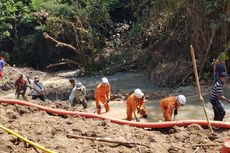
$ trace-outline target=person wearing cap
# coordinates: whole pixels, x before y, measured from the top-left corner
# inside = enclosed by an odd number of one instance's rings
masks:
[[[220,78],[215,84],[212,88],[211,92],[211,96],[210,101],[212,105],[214,113],[214,120],[221,121],[223,121],[225,114],[226,114],[223,103],[221,102],[225,101],[229,103],[230,103],[230,100],[225,97],[223,93],[223,86],[227,83],[227,79],[229,78],[228,74],[225,72],[223,72],[220,76]]]
[[[71,78],[70,77],[69,82],[72,86],[73,88],[77,85],[76,84],[75,78]]]
[[[23,74],[20,74],[17,80],[15,81],[14,85],[16,89],[15,93],[18,99],[20,95],[22,96],[24,100],[27,100],[27,98],[25,94],[26,94],[27,86],[27,81],[23,78]]]
[[[74,107],[75,105],[76,107],[76,104],[80,103],[82,104],[84,109],[88,108],[87,107],[87,103],[85,98],[86,94],[86,90],[85,86],[83,86],[81,82],[78,82],[74,87],[75,82],[75,80],[73,84],[73,82],[70,82],[73,87],[73,88],[69,97],[69,101],[70,105]]]
[[[110,109],[109,104],[108,104],[110,100],[110,84],[107,78],[105,77],[103,77],[101,83],[98,85],[97,85],[95,93],[95,100],[96,104],[97,114],[101,114],[101,104],[99,103],[102,103],[103,104],[106,111],[107,113]]]
[[[127,100],[126,107],[127,118],[126,119],[130,121],[132,120],[134,114],[134,117],[138,123],[140,120],[137,115],[138,111],[144,118],[147,118],[147,112],[144,105],[144,93],[139,89],[135,89],[134,93],[129,96]]]
[[[176,116],[178,111],[178,109],[179,107],[184,105],[186,102],[186,97],[183,95],[179,95],[177,96],[172,96],[165,98],[160,101],[160,105],[165,121],[172,121],[172,115],[174,111],[174,116]]]
[[[32,99],[34,100],[38,98],[41,100],[45,102],[45,98],[44,93],[45,88],[42,82],[41,83],[38,76],[35,76],[34,81],[32,83],[32,90],[33,88],[32,93]]]

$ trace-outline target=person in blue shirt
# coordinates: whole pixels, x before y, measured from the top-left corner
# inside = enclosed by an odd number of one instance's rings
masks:
[[[220,77],[220,75],[224,72],[228,73],[227,72],[227,70],[225,60],[220,60],[216,62],[218,63],[214,65],[214,80],[215,82],[219,81]]]
[[[4,81],[3,80],[4,75],[4,71],[3,70],[4,66],[5,66],[9,65],[4,61],[4,58],[1,54],[0,57],[0,82]]]

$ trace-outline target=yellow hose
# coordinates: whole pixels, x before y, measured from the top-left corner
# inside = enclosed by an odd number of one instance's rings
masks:
[[[40,149],[41,150],[46,153],[55,153],[55,152],[45,148],[27,139],[16,133],[15,133],[9,129],[1,125],[0,124],[0,128],[13,135],[24,141],[28,143],[36,148]]]

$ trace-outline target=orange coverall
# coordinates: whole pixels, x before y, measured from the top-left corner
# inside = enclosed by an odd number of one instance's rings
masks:
[[[101,114],[101,109],[97,109],[99,108],[99,103],[102,102],[105,108],[105,109],[107,113],[110,109],[108,104],[107,101],[108,100],[110,99],[110,85],[109,83],[105,85],[104,85],[101,83],[97,86],[95,94],[96,104],[97,114]]]
[[[137,113],[137,109],[139,109],[141,115],[143,116],[147,115],[147,112],[144,106],[144,99],[140,99],[135,97],[134,93],[128,97],[126,105],[127,107],[127,120],[131,121],[132,119],[132,115],[133,113]]]
[[[172,97],[165,98],[161,100],[160,105],[161,109],[163,113],[163,118],[164,116],[165,121],[172,121],[172,116],[173,110],[177,110],[178,108],[177,100],[176,96],[172,96]]]

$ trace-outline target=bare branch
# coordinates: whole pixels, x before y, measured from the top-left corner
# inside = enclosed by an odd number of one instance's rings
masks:
[[[80,67],[81,64],[78,62],[68,59],[66,59],[62,58],[61,61],[71,64],[72,64],[76,65]]]
[[[138,142],[124,141],[114,140],[110,138],[93,137],[82,136],[74,135],[69,135],[71,134],[65,136],[69,137],[67,138],[82,139],[86,139],[95,141],[99,141],[111,143],[117,143],[117,144],[129,147],[133,147],[137,145],[139,145],[144,146],[149,148],[149,145],[140,143]]]
[[[50,64],[46,67],[48,68],[55,67],[56,66],[68,64],[67,62],[62,62],[60,63]]]
[[[78,49],[73,46],[69,44],[61,42],[55,39],[49,35],[45,32],[44,31],[43,35],[45,39],[48,39],[54,42],[55,44],[56,42],[56,47],[60,47],[58,46],[62,47],[66,47],[72,50],[76,53],[80,55],[81,53],[77,50]]]

